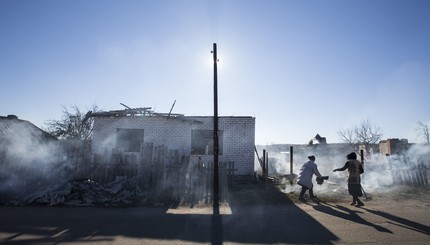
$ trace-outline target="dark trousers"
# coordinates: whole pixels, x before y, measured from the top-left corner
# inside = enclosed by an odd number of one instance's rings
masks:
[[[305,186],[301,185],[302,187],[302,189],[300,193],[300,198],[303,198],[306,191],[309,190],[309,194],[311,198],[312,197],[314,196],[313,192],[313,188],[309,188]]]

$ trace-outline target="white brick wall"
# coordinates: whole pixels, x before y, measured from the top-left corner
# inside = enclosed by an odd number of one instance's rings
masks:
[[[192,130],[213,130],[213,117],[184,117],[179,119],[163,117],[137,116],[119,117],[114,118],[102,117],[95,117],[93,136],[93,148],[95,153],[103,154],[106,150],[110,152],[112,148],[116,148],[116,134],[117,128],[134,129],[144,129],[144,143],[150,142],[156,145],[166,145],[170,149],[178,149],[184,155],[190,155],[191,149],[191,134]],[[251,117],[219,117],[219,130],[223,130],[223,155],[219,155],[219,162],[234,161],[237,170],[235,174],[244,175],[254,173],[254,155],[255,133],[255,118]],[[203,156],[203,161],[213,161],[213,156]],[[201,123],[193,123],[193,120],[203,122]]]

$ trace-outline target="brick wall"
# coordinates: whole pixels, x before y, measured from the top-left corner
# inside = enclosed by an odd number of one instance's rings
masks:
[[[382,140],[379,144],[380,151],[382,155],[390,155],[401,154],[408,150],[410,146],[407,139],[400,139],[394,138],[392,139]]]
[[[182,155],[190,155],[191,149],[191,134],[192,130],[213,130],[213,121],[212,117],[187,117],[175,118],[143,116],[132,116],[128,117],[118,117],[114,118],[102,117],[95,117],[93,136],[93,148],[95,153],[102,154],[110,154],[112,149],[116,147],[116,132],[118,128],[125,129],[144,129],[144,143],[152,142],[156,145],[166,145],[170,149],[178,149]],[[255,118],[251,117],[219,117],[219,130],[223,130],[223,135],[222,139],[223,143],[222,155],[219,156],[219,162],[234,161],[237,170],[235,174],[244,175],[254,173],[254,155],[255,133]],[[202,156],[202,161],[213,161],[213,156]]]

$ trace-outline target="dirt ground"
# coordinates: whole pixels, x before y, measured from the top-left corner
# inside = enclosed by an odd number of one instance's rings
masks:
[[[301,187],[295,184],[292,185],[284,179],[273,179],[272,177],[268,184],[258,183],[260,184],[250,183],[237,186],[230,194],[231,199],[245,203],[255,204],[264,203],[268,204],[287,203],[301,203],[298,199]],[[419,200],[425,202],[430,202],[430,186],[415,187],[413,186],[399,185],[401,186],[387,186],[374,189],[364,190],[364,194],[361,198],[364,202],[377,203],[395,202],[400,201],[405,202],[411,200]],[[327,181],[320,185],[314,185],[314,194],[318,197],[319,201],[324,202],[338,203],[351,202],[351,197],[348,193],[346,184],[342,185]],[[308,193],[306,193],[306,197],[308,198]]]

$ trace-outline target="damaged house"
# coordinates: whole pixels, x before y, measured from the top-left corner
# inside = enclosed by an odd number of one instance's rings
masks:
[[[180,156],[190,157],[191,160],[197,158],[204,162],[213,162],[213,116],[185,116],[181,114],[154,113],[150,108],[141,108],[133,109],[129,108],[124,110],[90,113],[85,118],[94,117],[92,150],[95,157],[108,157],[113,156],[115,152],[120,152],[137,157],[142,154],[143,148],[146,144],[162,145],[178,152]],[[255,117],[235,117],[219,117],[218,121],[219,129],[219,162],[234,162],[235,175],[247,175],[254,174]]]
[[[18,119],[14,116],[0,117],[0,159],[6,160],[0,166],[4,175],[0,175],[0,181],[4,187],[1,192],[3,198],[0,202],[13,205],[30,205],[34,204],[51,205],[117,205],[130,204],[140,200],[150,192],[155,194],[172,189],[174,197],[211,197],[211,172],[213,168],[213,116],[186,116],[179,114],[170,114],[156,113],[147,108],[138,108],[113,111],[88,113],[83,121],[93,118],[93,141],[80,144],[60,143],[57,139],[26,121]],[[219,117],[219,159],[220,169],[228,169],[228,173],[220,176],[220,183],[225,183],[219,188],[228,188],[229,178],[236,175],[249,175],[254,173],[254,153],[255,117]]]

